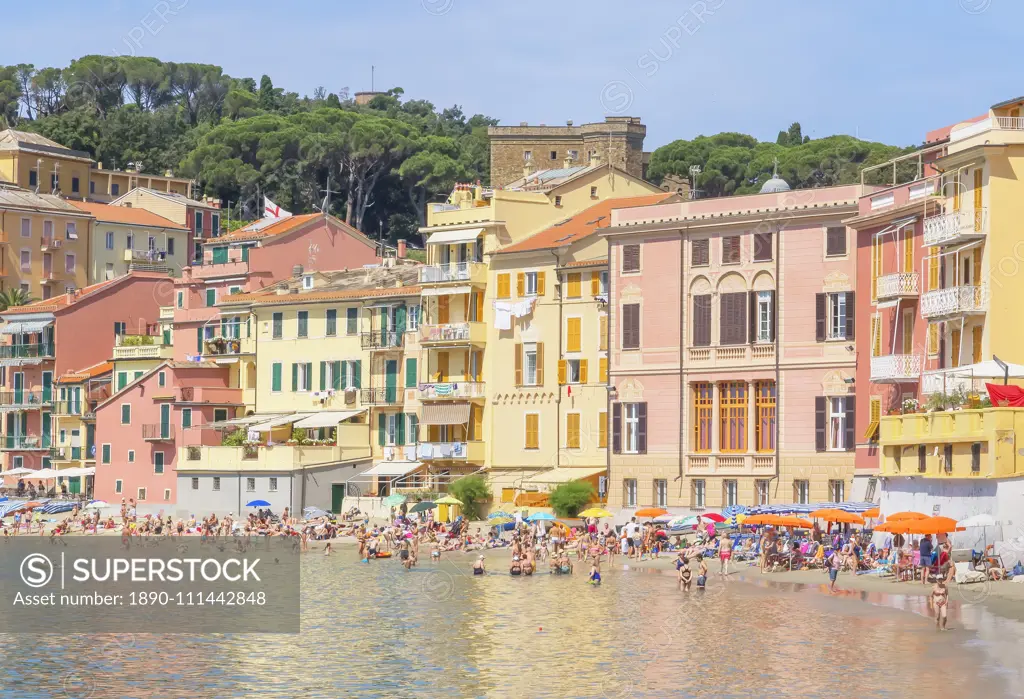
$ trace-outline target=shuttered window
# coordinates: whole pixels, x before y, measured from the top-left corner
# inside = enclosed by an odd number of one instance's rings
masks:
[[[607,448],[607,412],[600,412],[598,418],[599,429],[598,440],[598,448]]]
[[[581,444],[580,431],[580,413],[568,413],[566,416],[566,448],[575,449],[579,449]]]
[[[640,244],[629,244],[622,246],[622,265],[621,269],[623,273],[637,272],[640,271]]]
[[[497,274],[497,298],[506,299],[511,297],[511,279],[509,273]]]
[[[710,250],[709,239],[698,239],[692,241],[691,246],[692,266],[706,266],[710,264]]]
[[[599,383],[606,384],[608,380],[608,361],[607,357],[600,357],[599,360]]]
[[[524,447],[527,449],[539,449],[539,415],[535,413],[531,413],[525,415],[525,438]]]
[[[570,273],[566,275],[567,287],[567,298],[580,298],[582,295],[582,284],[581,273]]]
[[[724,236],[722,239],[722,264],[739,264],[741,260],[740,250],[741,244],[741,240],[740,236]]]
[[[568,318],[566,322],[566,352],[581,352],[581,318],[575,317],[573,318]]]
[[[693,342],[694,346],[710,346],[711,342],[711,295],[698,295],[693,297]]]
[[[693,384],[694,443],[694,451],[704,453],[712,451],[713,413],[713,384],[706,382]]]
[[[746,324],[747,294],[743,292],[720,294],[720,344],[725,345],[743,344],[746,340]]]
[[[747,448],[747,384],[743,382],[726,382],[719,385],[720,415],[720,426],[719,447],[721,452],[745,452]]]
[[[622,347],[625,349],[638,349],[640,346],[640,304],[624,304],[622,307]]]
[[[846,227],[828,227],[826,231],[826,256],[842,256],[846,254],[847,242],[847,238]]]
[[[772,240],[772,233],[756,233],[753,238],[754,248],[753,257],[754,261],[770,261],[773,259]]]
[[[599,351],[607,351],[608,347],[608,319],[606,315],[599,316]]]

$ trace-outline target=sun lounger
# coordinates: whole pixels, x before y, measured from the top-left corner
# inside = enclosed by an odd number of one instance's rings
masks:
[[[966,584],[984,582],[987,577],[984,572],[970,569],[970,562],[958,562],[954,564],[955,570],[954,579],[957,584]]]

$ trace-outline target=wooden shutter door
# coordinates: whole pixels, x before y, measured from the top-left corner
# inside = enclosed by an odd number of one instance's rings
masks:
[[[846,292],[846,316],[845,339],[850,340],[855,340],[855,323],[856,319],[855,306],[855,292]]]
[[[449,296],[437,296],[438,310],[438,324],[445,324],[449,323],[450,314],[449,311]]]
[[[544,382],[544,344],[539,341],[536,345],[536,385],[543,386]]]
[[[645,454],[647,451],[647,402],[638,403],[638,432],[637,439],[638,453]]]
[[[755,342],[758,333],[757,292],[751,290],[748,294],[748,336],[747,340],[751,345]]]
[[[525,273],[521,272],[517,274],[517,296],[522,298],[525,294]]]
[[[977,326],[972,329],[972,361],[976,364],[982,361],[982,338],[983,329],[981,326]]]
[[[777,324],[776,290],[769,291],[770,297],[769,301],[770,305],[769,314],[770,312],[769,337],[771,342],[776,342]]]
[[[909,273],[913,273],[914,269],[914,249],[912,232],[914,231],[911,227],[904,230],[904,272]]]
[[[827,400],[826,396],[815,396],[815,449],[818,453],[826,451]]]
[[[593,271],[591,274],[591,296],[598,296],[600,293],[600,271]]]
[[[542,271],[537,273],[537,283],[536,294],[538,297],[542,297],[545,295],[546,287],[546,273]],[[482,291],[481,294],[482,297]]]
[[[827,295],[824,293],[817,293],[815,301],[816,323],[816,341],[821,342],[825,341],[826,335],[827,301]]]
[[[694,319],[693,344],[696,346],[709,346],[711,341],[711,312],[710,303],[711,299],[710,295],[700,295],[694,297],[693,305],[694,307],[693,313]]]
[[[856,445],[855,418],[856,413],[855,406],[855,396],[850,395],[845,398],[845,439],[846,451],[854,451]]]
[[[622,416],[621,403],[614,403],[612,407],[613,412],[612,419],[612,439],[613,453],[617,454],[621,453],[621,440]]]

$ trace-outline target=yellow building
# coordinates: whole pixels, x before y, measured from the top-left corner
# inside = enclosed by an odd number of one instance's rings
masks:
[[[428,384],[422,385],[424,442],[417,458],[452,474],[488,469],[494,495],[513,500],[520,491],[543,491],[562,479],[589,477],[596,481],[605,461],[599,442],[600,405],[606,403],[600,357],[600,294],[591,294],[594,274],[600,291],[600,271],[608,246],[596,237],[574,243],[554,225],[571,221],[578,237],[587,237],[597,226],[581,214],[604,201],[655,194],[666,197],[658,188],[611,166],[594,165],[533,172],[501,189],[492,190],[470,185],[457,187],[447,203],[428,208],[428,226],[420,231],[426,236],[428,264],[421,269],[423,319],[419,329]],[[569,279],[581,295],[567,298]],[[581,470],[566,474],[560,467],[581,466]],[[527,374],[535,384],[525,384]]]
[[[89,283],[107,280],[135,271],[148,271],[163,272],[180,278],[182,267],[188,265],[189,229],[146,210],[88,202],[70,201],[72,205],[86,213],[93,215],[96,220],[90,240]]]
[[[70,493],[90,492],[95,465],[96,423],[95,410],[97,405],[111,396],[111,373],[113,366],[110,362],[105,362],[63,375],[56,379],[54,389],[56,396],[53,406],[51,432],[54,441],[49,453],[49,463],[44,463],[43,467],[51,467],[68,474],[82,473],[62,477]],[[83,469],[93,469],[92,473],[86,474]]]
[[[0,186],[0,243],[4,247],[0,259],[0,284],[4,289],[21,288],[36,299],[45,299],[64,293],[69,289],[83,288],[90,283],[88,273],[90,253],[89,240],[93,217],[59,197],[47,194],[36,194],[24,189]]]
[[[141,173],[145,163],[133,164],[130,171],[104,169],[102,163],[96,164],[88,153],[67,148],[39,134],[8,129],[0,132],[0,179],[29,190],[44,194],[53,194],[96,201],[109,201],[137,187],[144,187],[160,191],[191,197],[193,192],[193,182],[187,178],[174,177],[170,172],[162,176]]]

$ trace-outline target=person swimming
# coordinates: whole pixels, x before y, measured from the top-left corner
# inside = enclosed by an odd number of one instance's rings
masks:
[[[510,575],[517,576],[522,575],[522,565],[518,556],[514,556],[510,568]]]
[[[484,575],[486,572],[484,560],[484,556],[481,554],[473,565],[473,575]]]

